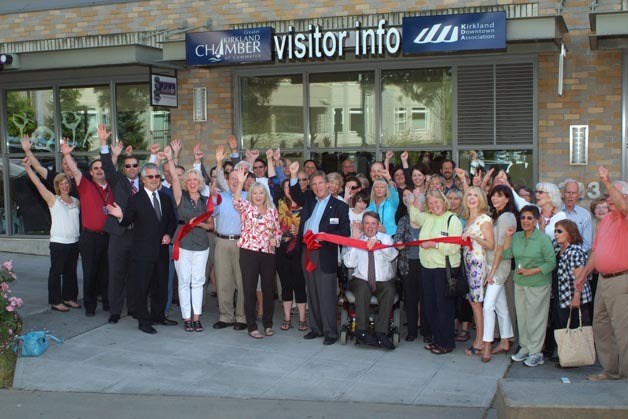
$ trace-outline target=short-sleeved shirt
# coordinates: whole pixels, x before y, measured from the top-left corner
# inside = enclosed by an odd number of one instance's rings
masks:
[[[188,223],[192,219],[201,215],[206,212],[207,199],[201,195],[197,202],[193,201],[188,192],[183,191],[180,202],[177,208],[177,212],[180,222]],[[200,227],[194,227],[180,242],[180,247],[183,249],[193,251],[203,251],[209,248],[209,238],[206,230]],[[178,237],[178,236],[183,225],[179,225],[174,237]]]
[[[628,270],[628,257],[626,257],[626,250],[628,247],[628,217],[618,213],[610,212],[600,223],[594,240],[593,249],[595,255],[594,260],[596,269],[601,275],[620,272]]]
[[[108,183],[104,188],[91,180],[83,176],[80,182],[77,186],[80,198],[81,206],[81,216],[82,226],[89,231],[102,232],[108,216],[105,210],[106,205],[112,205],[114,201],[114,197]]]

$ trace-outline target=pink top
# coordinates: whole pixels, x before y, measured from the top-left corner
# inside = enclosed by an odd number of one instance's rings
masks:
[[[626,250],[628,247],[628,216],[624,216],[619,213],[610,212],[599,224],[592,248],[594,252],[595,269],[602,275],[607,275],[628,270],[628,259],[626,256]]]
[[[276,208],[268,208],[265,214],[261,214],[257,207],[247,200],[233,200],[234,207],[241,215],[241,234],[237,244],[241,248],[253,251],[260,251],[264,253],[274,254],[276,248],[270,244],[270,239],[274,237],[277,243],[281,242],[282,233],[278,218],[278,213]]]

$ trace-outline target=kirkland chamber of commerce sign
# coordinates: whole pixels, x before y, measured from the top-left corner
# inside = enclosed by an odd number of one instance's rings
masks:
[[[387,54],[394,55],[400,51],[404,54],[506,49],[506,12],[501,12],[405,17],[401,27],[387,26],[385,19],[380,19],[376,28],[363,28],[360,21],[355,21],[353,30],[337,30],[325,31],[318,25],[308,25],[307,32],[297,32],[289,25],[287,33],[273,34],[273,28],[268,27],[247,29],[190,33],[186,33],[186,64],[194,66],[211,66],[215,65],[248,63],[290,60],[331,59],[343,57],[347,51],[353,52],[356,57],[375,57]]]

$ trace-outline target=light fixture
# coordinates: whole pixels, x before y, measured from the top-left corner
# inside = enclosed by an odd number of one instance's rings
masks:
[[[202,122],[207,121],[207,93],[205,87],[201,87],[197,88],[193,88],[193,122]]]
[[[569,154],[570,160],[570,165],[587,165],[588,161],[588,141],[589,125],[570,125],[570,150]]]
[[[0,65],[8,65],[12,64],[13,60],[13,56],[9,54],[0,54]]]

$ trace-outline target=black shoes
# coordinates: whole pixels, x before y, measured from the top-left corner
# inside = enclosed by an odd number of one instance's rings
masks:
[[[309,340],[314,339],[320,337],[322,337],[322,335],[317,332],[312,330],[310,332],[303,336],[304,339]]]
[[[387,334],[381,333],[376,333],[376,336],[379,346],[384,348],[388,350],[393,350],[395,349],[394,345],[386,335]]]
[[[117,324],[120,318],[120,315],[115,314],[111,314],[108,320],[108,323],[111,324]]]
[[[86,311],[85,313],[86,317],[94,317],[95,315],[95,311]]]
[[[236,322],[233,327],[235,329],[233,330],[238,330],[238,331],[247,329],[247,325],[244,323]]]
[[[138,326],[138,329],[143,332],[149,334],[156,334],[157,332],[152,326],[145,324],[143,324]]]
[[[323,345],[332,345],[337,342],[337,338],[329,337],[330,336],[325,336],[323,343]]]
[[[154,325],[170,326],[174,326],[178,324],[178,322],[173,320],[167,319],[169,318],[165,318],[162,320],[153,322]]]
[[[219,321],[213,324],[213,326],[214,329],[223,329],[234,325],[234,323],[228,323],[221,321]]]

